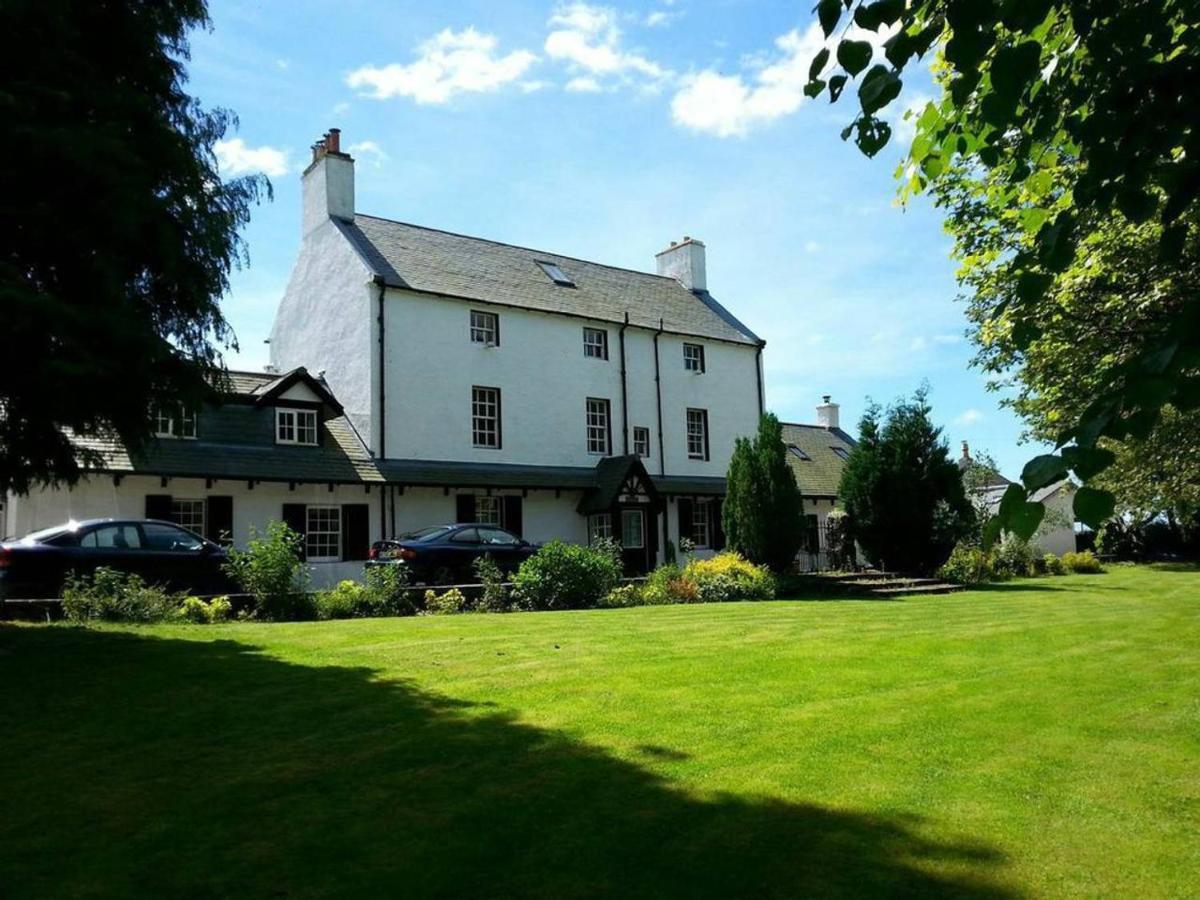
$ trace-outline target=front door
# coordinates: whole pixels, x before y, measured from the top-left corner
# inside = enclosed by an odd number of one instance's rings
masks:
[[[647,530],[647,522],[646,511],[641,508],[622,508],[620,512],[621,542],[626,575],[642,575],[649,571],[649,536]]]

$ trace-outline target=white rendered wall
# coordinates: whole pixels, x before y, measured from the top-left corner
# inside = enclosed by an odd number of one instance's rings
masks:
[[[1075,491],[1073,487],[1064,487],[1054,493],[1044,501],[1046,508],[1046,517],[1043,524],[1035,534],[1032,543],[1041,553],[1050,553],[1059,556],[1076,550],[1076,538],[1074,526],[1073,500]]]
[[[410,292],[389,290],[386,315],[387,457],[591,467],[601,458],[586,451],[585,403],[588,396],[610,400],[613,453],[623,453],[619,325],[578,318],[430,297]],[[755,351],[753,347],[694,339],[705,346],[707,373],[698,376],[683,370],[682,338],[664,334],[660,338],[666,473],[724,476],[736,436],[754,433],[759,420]],[[650,427],[652,455],[646,466],[653,475],[661,472],[654,374],[653,331],[626,329],[627,385],[631,450],[633,425]],[[477,385],[501,389],[503,446],[499,451],[471,446],[471,387]],[[709,416],[710,459],[705,462],[686,458],[686,407],[707,408]],[[472,308],[497,313],[500,321],[500,346],[491,348],[469,341],[469,316]],[[586,324],[608,330],[609,360],[584,357],[582,329]]]
[[[374,486],[368,495],[362,486],[335,486],[331,492],[327,485],[299,485],[293,490],[283,483],[257,483],[251,491],[243,481],[216,481],[210,490],[202,479],[170,479],[165,488],[158,477],[126,476],[117,487],[109,476],[84,480],[71,489],[53,489],[38,491],[12,500],[9,530],[15,536],[74,520],[97,518],[144,518],[147,494],[168,494],[177,499],[202,499],[210,495],[233,496],[233,540],[236,547],[244,547],[255,529],[262,533],[271,520],[281,520],[283,503],[318,505],[367,504],[370,540],[374,541],[380,538],[380,488]],[[310,563],[314,588],[326,587],[342,579],[362,577],[362,561]]]
[[[377,289],[370,281],[371,275],[335,224],[328,219],[303,237],[300,250],[271,332],[271,362],[282,373],[303,365],[314,375],[324,370],[326,381],[358,431],[373,449],[378,443],[372,431],[378,353],[375,337],[375,309]]]
[[[553,490],[531,490],[522,500],[523,538],[533,542],[545,542],[556,539],[574,543],[587,543],[586,519],[575,511],[582,495],[580,491],[563,491],[557,498]],[[434,525],[453,523],[456,517],[456,496],[460,493],[475,493],[470,489],[451,489],[448,494],[441,488],[406,488],[403,493],[396,496],[396,534]],[[498,490],[492,492],[493,496],[522,495],[520,490]]]

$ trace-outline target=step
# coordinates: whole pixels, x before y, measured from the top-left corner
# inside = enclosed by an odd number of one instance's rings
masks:
[[[914,595],[921,595],[944,594],[960,591],[964,589],[962,585],[939,582],[933,582],[929,584],[874,588],[869,593],[877,596],[896,597]]]

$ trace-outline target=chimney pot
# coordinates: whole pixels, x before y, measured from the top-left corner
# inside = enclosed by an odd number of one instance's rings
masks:
[[[690,291],[701,292],[707,291],[705,247],[702,242],[685,235],[682,242],[672,240],[667,248],[656,255],[656,274],[674,278]]]
[[[327,134],[326,144],[328,152],[340,153],[340,128],[331,128]]]
[[[970,460],[969,443],[965,439],[962,443],[962,458],[965,460]]]

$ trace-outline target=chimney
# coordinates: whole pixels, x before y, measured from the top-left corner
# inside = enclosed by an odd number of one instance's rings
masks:
[[[353,220],[355,206],[354,189],[354,161],[351,156],[340,149],[340,129],[332,128],[312,145],[312,161],[302,175],[303,210],[302,217],[302,235],[306,236],[330,218]]]
[[[968,463],[971,462],[971,458],[970,454],[968,441],[963,440],[961,445],[962,451],[961,461]]]
[[[840,427],[839,422],[839,405],[831,402],[831,395],[823,395],[822,404],[817,406],[817,417],[818,425],[827,429],[836,429]]]
[[[686,235],[681,242],[672,241],[669,247],[656,255],[657,274],[675,278],[687,289],[696,292],[707,291],[706,273],[705,244]]]

